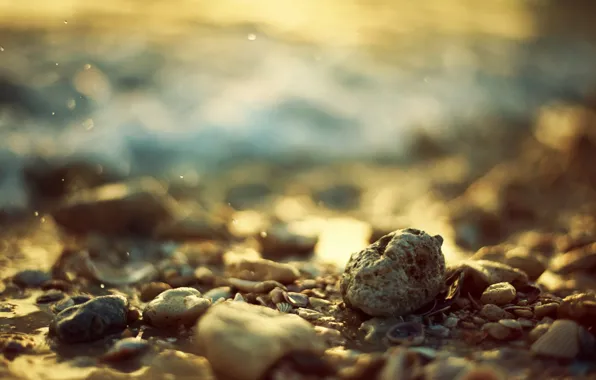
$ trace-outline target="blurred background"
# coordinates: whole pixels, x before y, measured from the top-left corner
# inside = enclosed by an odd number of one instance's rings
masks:
[[[175,0],[171,1],[107,0],[96,2],[77,0],[0,0],[0,206],[5,210],[32,210],[30,177],[39,180],[42,172],[56,169],[51,162],[92,162],[101,173],[109,171],[117,177],[148,175],[191,186],[212,182],[219,173],[257,162],[278,169],[265,174],[254,168],[241,171],[243,180],[261,178],[263,183],[290,176],[300,167],[351,162],[403,167],[431,157],[457,157],[459,161],[432,167],[436,176],[465,184],[448,194],[459,195],[472,180],[514,153],[521,136],[530,132],[543,106],[556,102],[588,104],[596,85],[596,27],[593,22],[596,6],[592,1],[443,0],[323,0]],[[397,189],[408,187],[416,194],[400,198],[408,200],[419,194],[420,173],[402,177],[375,172]],[[319,196],[330,208],[352,194],[347,187]],[[350,167],[339,182],[363,183],[369,181],[367,172]],[[364,211],[384,207],[387,200],[374,193]],[[418,210],[409,214],[427,223],[433,220]],[[469,238],[466,245],[472,250],[482,243]],[[255,187],[243,190],[260,197],[263,193]],[[303,181],[312,186],[317,180],[306,176]],[[45,191],[56,184],[36,184]],[[463,167],[471,174],[461,181]]]

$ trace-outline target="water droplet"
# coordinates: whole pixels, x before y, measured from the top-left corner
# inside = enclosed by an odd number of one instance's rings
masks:
[[[100,284],[100,288],[104,289],[105,287],[105,285],[104,284]]]
[[[64,182],[65,182],[65,178],[62,178],[61,181]]]
[[[39,212],[37,211],[35,211],[34,214],[35,216],[39,216]]]
[[[89,64],[85,64],[84,66],[84,70],[89,70],[91,67],[91,65]]]
[[[4,50],[4,49],[1,45],[0,47],[0,52],[3,52]]]
[[[185,177],[182,175],[178,176],[182,179]]]
[[[55,114],[55,112],[50,113],[52,114],[53,117]]]
[[[55,63],[56,66],[59,66],[59,63]]]
[[[260,235],[262,238],[266,238],[268,234],[267,233],[266,231],[262,231],[261,230]]]
[[[68,24],[68,21],[66,20],[64,20],[64,24]]]
[[[41,223],[45,223],[46,220],[45,217],[43,217],[40,219]]]
[[[248,40],[252,41],[256,40],[256,35],[254,34],[249,34],[247,38],[248,38]]]

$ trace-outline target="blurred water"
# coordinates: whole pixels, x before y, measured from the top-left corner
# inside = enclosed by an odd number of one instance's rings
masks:
[[[406,155],[411,131],[423,129],[445,143],[464,130],[496,125],[487,121],[497,118],[501,129],[532,118],[537,107],[554,99],[579,99],[594,90],[596,47],[581,10],[560,19],[552,16],[562,7],[549,2],[490,1],[482,4],[461,0],[448,3],[437,1],[264,1],[103,1],[99,3],[74,0],[17,2],[0,0],[0,145],[13,163],[30,154],[96,156],[126,171],[154,173],[175,168],[177,173],[214,168],[226,161],[300,156],[333,158]]]

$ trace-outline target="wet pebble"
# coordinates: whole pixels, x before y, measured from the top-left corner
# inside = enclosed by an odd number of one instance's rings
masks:
[[[96,297],[84,303],[66,308],[56,315],[50,326],[50,333],[55,336],[61,341],[65,343],[74,343],[94,341],[102,338],[113,333],[119,332],[125,329],[127,325],[128,303],[127,299],[121,296],[114,295]]]
[[[442,288],[445,269],[445,261],[441,248],[443,241],[441,236],[431,236],[422,231],[415,229],[405,229],[397,231],[385,236],[362,251],[352,254],[347,264],[341,279],[341,294],[346,305],[374,316],[404,315],[418,309],[432,300]]]
[[[500,283],[492,284],[482,293],[481,300],[484,304],[506,305],[515,299],[516,295],[516,289],[510,284],[506,282],[502,282]]]
[[[283,314],[265,307],[239,302],[225,302],[214,306],[199,320],[196,329],[196,341],[215,370],[226,376],[240,380],[255,380],[260,379],[270,367],[280,359],[291,352],[300,351],[322,355],[324,348],[324,342],[316,333],[311,325],[297,316],[289,314]]]
[[[163,292],[172,288],[169,284],[162,282],[152,282],[142,286],[140,290],[140,299],[144,302],[148,302],[152,300],[156,297]]]
[[[548,304],[538,305],[534,307],[534,313],[536,318],[540,319],[547,316],[554,316],[557,312],[559,305],[556,303],[546,303]]]
[[[283,294],[286,301],[292,305],[292,306],[300,308],[303,307],[307,307],[309,304],[309,298],[305,295],[300,293],[292,292],[284,292]]]
[[[278,287],[285,289],[284,285],[276,281],[271,280],[261,281],[254,281],[246,280],[235,278],[228,278],[227,281],[231,286],[243,292],[250,293],[267,293],[274,289]]]
[[[558,318],[564,318],[573,320],[588,328],[596,328],[596,292],[589,292],[587,293],[578,293],[564,298],[558,308],[557,313]]]
[[[148,324],[154,327],[167,329],[182,326],[190,326],[195,323],[198,318],[205,313],[211,304],[211,300],[202,296],[200,292],[193,288],[183,288],[170,289],[161,293],[146,305],[143,311],[143,321]]]
[[[29,287],[34,288],[39,287],[43,284],[52,279],[49,273],[44,271],[38,270],[23,270],[14,275],[12,279],[15,284],[21,287]]]

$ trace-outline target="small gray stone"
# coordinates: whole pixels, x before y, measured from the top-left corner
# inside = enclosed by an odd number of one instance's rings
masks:
[[[443,286],[443,278],[445,271],[445,259],[441,250],[443,239],[439,235],[431,236],[424,232],[416,229],[409,228],[403,230],[399,230],[387,235],[363,250],[352,255],[347,264],[341,280],[341,292],[343,299],[347,306],[360,310],[372,316],[399,316],[407,314],[421,307],[434,299]]]
[[[128,302],[125,297],[117,295],[108,295],[94,298],[84,303],[66,308],[56,315],[50,326],[50,333],[56,336],[61,341],[65,343],[75,343],[95,341],[111,334],[119,332],[125,329],[127,325]]]

